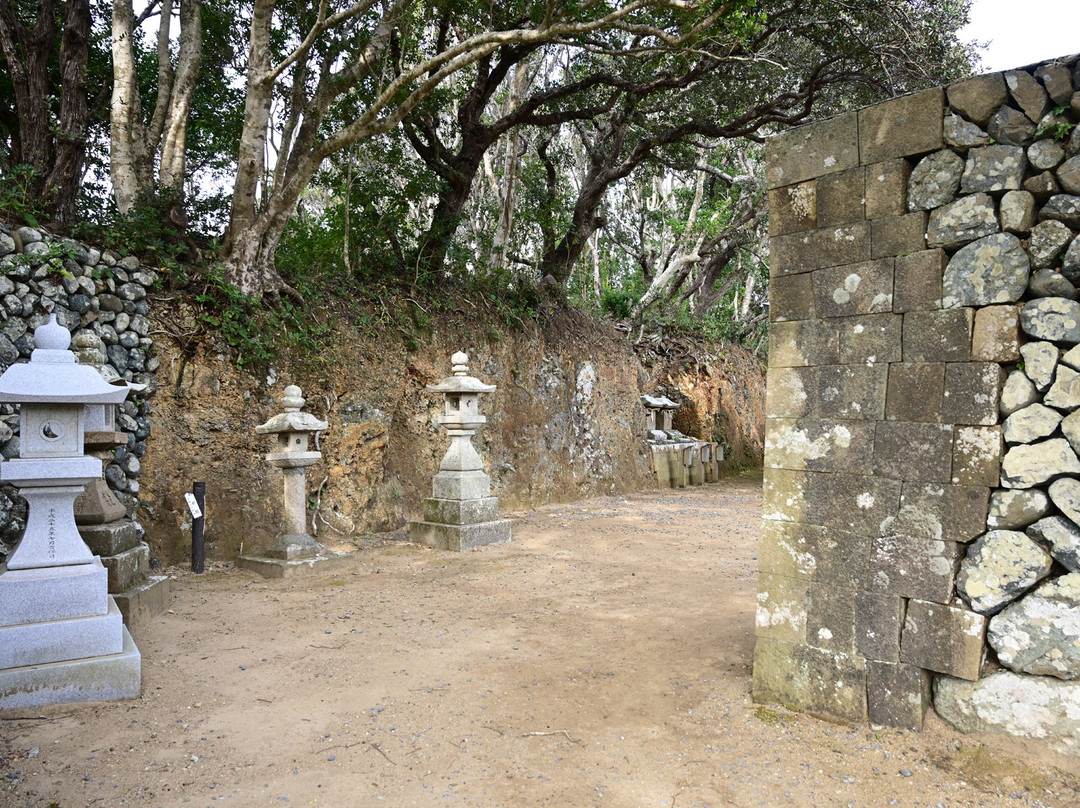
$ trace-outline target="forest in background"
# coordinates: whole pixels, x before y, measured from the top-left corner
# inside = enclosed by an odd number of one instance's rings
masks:
[[[767,230],[761,144],[771,133],[969,74],[977,64],[976,45],[958,41],[970,0],[511,0],[497,4],[464,0],[322,0],[315,4],[268,0],[0,0],[0,220],[29,224],[139,257],[163,269],[166,285],[187,292],[204,307],[202,321],[252,358],[259,330],[328,339],[333,318],[391,320],[403,299],[413,319],[460,297],[483,296],[508,323],[533,316],[545,295],[615,318],[637,339],[682,329],[763,351],[767,322]]]

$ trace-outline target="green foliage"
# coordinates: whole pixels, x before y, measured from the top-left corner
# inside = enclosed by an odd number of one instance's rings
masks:
[[[37,227],[39,218],[44,216],[46,212],[40,206],[40,200],[32,190],[37,176],[35,169],[30,164],[18,164],[8,171],[0,170],[0,214],[17,222],[23,222],[33,227]]]
[[[599,303],[601,311],[615,320],[622,320],[629,319],[632,308],[637,299],[634,295],[624,290],[607,288],[602,291]]]
[[[1066,140],[1070,135],[1076,124],[1066,120],[1055,120],[1037,130],[1035,134],[1035,138],[1051,137],[1056,141],[1060,142]],[[1063,106],[1058,106],[1053,109],[1052,114],[1055,118],[1062,116],[1068,108]]]
[[[196,270],[188,288],[196,290],[192,298],[199,306],[196,318],[209,332],[219,335],[229,347],[236,350],[236,367],[262,372],[266,370],[274,358],[286,351],[297,351],[307,364],[324,365],[333,360],[333,326],[331,322],[321,323],[312,317],[309,311],[290,298],[282,297],[274,307],[268,307],[260,299],[242,294],[236,287],[224,281],[223,266],[212,262]]]

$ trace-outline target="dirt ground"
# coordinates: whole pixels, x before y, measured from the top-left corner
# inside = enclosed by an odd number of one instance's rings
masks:
[[[199,576],[172,569],[172,609],[134,635],[143,657],[143,698],[134,702],[56,706],[0,714],[0,806],[369,806],[593,806],[690,808],[730,806],[1080,806],[1080,763],[1012,738],[958,735],[932,714],[922,734],[829,724],[773,706],[749,701],[761,478],[746,477],[702,488],[637,494],[513,514],[513,543],[462,554],[436,551],[384,538],[366,540],[350,565],[300,578],[268,580],[225,566]]]

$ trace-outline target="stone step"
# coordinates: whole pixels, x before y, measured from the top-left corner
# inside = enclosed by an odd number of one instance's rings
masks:
[[[149,566],[150,550],[148,544],[141,542],[132,548],[108,557],[102,557],[102,563],[108,572],[108,591],[112,594],[126,591],[145,580],[149,573]]]
[[[97,525],[78,525],[79,534],[94,554],[104,557],[112,556],[135,547],[139,543],[138,531],[135,522],[125,519],[119,521]]]
[[[165,576],[151,576],[123,592],[112,595],[128,628],[136,631],[154,617],[164,612],[168,607],[170,600],[169,578]]]

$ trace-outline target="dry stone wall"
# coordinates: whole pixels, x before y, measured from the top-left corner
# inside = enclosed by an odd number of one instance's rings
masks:
[[[91,332],[101,339],[107,359],[106,367],[118,377],[147,386],[141,394],[129,397],[120,407],[116,426],[128,436],[127,445],[119,447],[105,471],[106,482],[133,516],[139,503],[141,465],[150,432],[149,399],[156,388],[154,373],[160,363],[154,353],[148,293],[157,284],[157,273],[132,257],[120,257],[109,251],[102,252],[69,239],[58,239],[31,227],[8,228],[0,223],[0,373],[15,362],[28,360],[33,349],[33,329],[47,321],[50,313],[56,313],[58,322],[74,334]],[[0,555],[4,555],[20,536],[25,525],[26,504],[11,486],[0,487]],[[6,460],[19,455],[18,406],[0,404],[0,453]]]
[[[1061,687],[1080,675],[1080,268],[1080,68],[1073,56],[1015,71],[989,74],[888,102],[778,136],[768,146],[772,274],[763,531],[753,695],[846,721],[920,728],[935,686],[937,711],[959,727],[1048,737],[1062,749],[1080,748],[1080,685]],[[1017,702],[1046,718],[1010,723]]]

